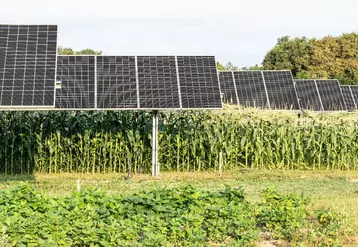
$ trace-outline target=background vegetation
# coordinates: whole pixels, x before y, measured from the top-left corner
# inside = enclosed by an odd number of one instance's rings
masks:
[[[292,38],[285,36],[278,39],[277,43],[266,55],[261,65],[257,65],[249,68],[243,68],[241,69],[260,70],[291,70],[294,77],[304,79],[308,78],[319,79],[339,79],[342,84],[349,84],[351,85],[358,84],[358,33],[353,32],[351,33],[346,33],[336,37],[328,36],[321,38],[312,38],[300,37]],[[229,63],[225,66],[218,63],[218,70],[235,70],[239,67]]]

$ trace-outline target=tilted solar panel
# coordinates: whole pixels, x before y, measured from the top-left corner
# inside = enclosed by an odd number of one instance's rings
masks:
[[[351,89],[352,88],[348,85],[341,85],[341,88],[343,97],[346,107],[347,110],[350,111],[357,110],[357,108]]]
[[[56,68],[57,30],[57,25],[0,25],[0,107],[5,108],[23,108],[30,107],[34,108],[41,107],[53,107],[54,103]]]
[[[237,95],[236,86],[234,82],[234,78],[233,73],[232,71],[220,71],[219,73],[220,91],[221,89],[222,100],[224,103],[237,104],[238,104],[238,99]]]
[[[168,108],[166,109],[175,108],[180,108],[180,100],[178,80],[176,68],[176,61],[175,56],[138,56],[137,59],[138,76],[139,94],[139,102],[140,108]]]
[[[183,108],[222,108],[222,103],[220,95],[220,90],[216,66],[215,57],[211,56],[178,56],[177,59],[178,75],[180,87],[181,99]]]
[[[346,110],[346,108],[343,97],[342,93],[338,80],[316,80],[316,84],[319,92],[323,107],[324,111],[333,111]]]
[[[248,107],[269,108],[269,104],[266,92],[265,84],[264,83],[263,76],[261,71],[233,71],[239,102],[240,104]]]
[[[358,85],[350,85],[350,87],[354,101],[356,105],[358,111]]]
[[[316,84],[315,80],[295,80],[295,86],[297,94],[299,99],[300,107],[303,109],[311,110],[316,111],[323,111],[323,109],[321,101]]]
[[[292,75],[291,71],[262,71],[268,95],[270,106],[273,109],[291,109],[298,110],[300,109],[297,96],[295,89]]]
[[[182,57],[166,56],[84,56],[59,56],[58,71],[58,80],[62,87],[57,89],[56,108],[97,109],[167,109],[198,108],[222,108],[216,67],[214,57],[200,57],[188,56]]]
[[[92,109],[96,108],[95,103],[95,62],[96,56],[58,56],[57,61],[57,76],[56,81],[60,83],[60,87],[56,87],[56,108],[65,109],[83,109],[90,108]]]
[[[138,92],[137,87],[136,64],[135,56],[97,56],[97,96],[97,107],[100,109],[106,109],[111,108],[115,109],[138,108]]]

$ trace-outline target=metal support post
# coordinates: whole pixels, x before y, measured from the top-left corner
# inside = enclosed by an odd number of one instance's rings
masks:
[[[160,173],[160,167],[158,161],[158,136],[159,116],[159,112],[156,110],[154,110],[153,113],[153,120],[152,139],[152,176],[158,176]]]

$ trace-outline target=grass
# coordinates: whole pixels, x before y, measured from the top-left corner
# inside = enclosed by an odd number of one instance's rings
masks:
[[[155,187],[173,187],[187,185],[189,184],[196,188],[210,190],[215,190],[224,188],[226,184],[234,187],[241,186],[244,188],[248,200],[254,202],[259,200],[260,193],[267,187],[275,187],[278,192],[287,193],[302,193],[311,199],[311,210],[331,207],[344,216],[343,229],[340,238],[347,246],[358,246],[358,171],[306,171],[254,170],[244,169],[234,171],[226,172],[220,177],[215,172],[185,173],[164,173],[158,178],[153,178],[148,175],[136,175],[129,180],[124,180],[125,174],[69,174],[63,173],[55,175],[43,174],[35,174],[32,176],[12,176],[0,175],[0,189],[4,189],[17,184],[21,181],[25,181],[39,189],[43,190],[51,195],[60,197],[68,195],[77,188],[77,180],[81,179],[81,186],[92,187],[97,187],[105,191],[109,194],[117,195],[122,194],[130,194]]]

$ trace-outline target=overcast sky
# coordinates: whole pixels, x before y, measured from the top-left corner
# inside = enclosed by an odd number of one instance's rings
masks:
[[[186,55],[192,55],[211,54],[216,56],[217,60],[223,63],[230,61],[242,67],[261,63],[265,54],[276,42],[277,38],[287,35],[292,36],[320,37],[328,35],[339,35],[345,32],[358,31],[358,0],[239,0],[135,0],[60,0],[56,1],[48,0],[2,0],[0,11],[0,23],[13,24],[59,24],[59,45],[76,49],[92,48],[103,51],[107,55],[161,55],[165,54]]]

